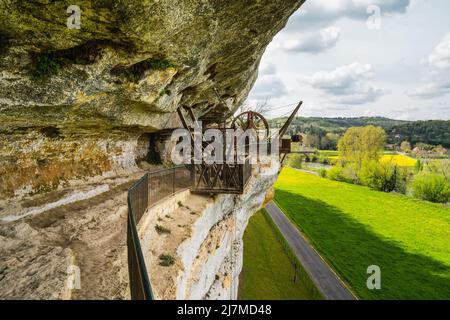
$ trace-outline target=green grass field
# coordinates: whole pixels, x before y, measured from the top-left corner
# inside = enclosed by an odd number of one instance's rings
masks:
[[[288,216],[294,221],[322,255],[351,286],[362,299],[450,299],[450,206],[430,203],[397,194],[373,191],[365,187],[333,181],[297,171],[289,168],[284,168],[276,184],[276,201]],[[381,290],[368,290],[366,286],[367,277],[366,270],[369,265],[378,265],[381,269]]]
[[[296,300],[306,300],[319,299],[320,295],[310,279],[303,270],[297,270],[297,275],[294,274],[295,270],[289,258],[277,236],[276,232],[278,232],[264,210],[261,210],[252,217],[245,232],[244,239],[244,263],[242,272],[240,278],[239,295],[239,299],[249,299],[260,300],[264,299],[275,300],[287,299]],[[294,277],[297,278],[294,284]]]

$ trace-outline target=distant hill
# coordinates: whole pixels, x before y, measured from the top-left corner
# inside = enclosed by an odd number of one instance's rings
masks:
[[[296,117],[293,121],[289,129],[288,134],[303,133],[317,135],[320,139],[328,134],[326,133],[333,133],[341,135],[350,127],[373,125],[382,127],[386,132],[388,136],[388,143],[398,144],[405,140],[407,140],[414,144],[421,142],[426,144],[439,145],[450,148],[450,121],[442,120],[416,121],[407,121],[390,119],[382,117],[335,118],[330,118],[312,117],[308,118],[304,117]],[[271,127],[279,127],[285,122],[287,117],[270,119],[269,122]]]
[[[401,141],[407,140],[414,144],[421,142],[433,145],[441,145],[447,148],[450,148],[450,121],[432,120],[434,121],[419,121],[406,123],[394,126],[386,130],[392,143],[401,143]]]

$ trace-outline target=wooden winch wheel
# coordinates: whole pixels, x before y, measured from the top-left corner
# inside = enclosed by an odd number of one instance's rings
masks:
[[[267,138],[269,135],[269,126],[267,121],[262,114],[252,111],[246,111],[236,116],[233,121],[231,125],[233,129],[241,128],[243,130],[253,129],[257,132],[265,129]]]

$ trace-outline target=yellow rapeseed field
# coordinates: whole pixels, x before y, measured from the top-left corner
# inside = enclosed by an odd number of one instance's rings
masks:
[[[394,155],[390,154],[385,154],[381,157],[380,161],[383,162],[392,162],[392,163],[402,167],[412,167],[416,165],[417,160],[407,156],[399,154]],[[336,163],[340,156],[336,155],[331,155],[333,156],[328,156],[332,164]]]
[[[403,155],[383,155],[381,158],[381,162],[390,162],[402,167],[414,167],[416,163],[418,161],[410,157]]]

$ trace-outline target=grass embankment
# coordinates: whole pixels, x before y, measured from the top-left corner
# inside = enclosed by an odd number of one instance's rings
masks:
[[[243,270],[240,277],[239,295],[239,299],[249,299],[260,300],[264,299],[275,300],[287,299],[296,300],[305,300],[322,299],[320,294],[304,270],[299,266],[295,269],[292,259],[293,255],[289,252],[278,231],[265,210],[261,210],[252,217],[246,230],[244,236],[244,261]]]
[[[353,288],[362,299],[450,299],[450,210],[449,206],[430,203],[397,194],[373,191],[365,187],[333,181],[297,171],[285,167],[276,184],[276,201],[293,222],[294,221],[322,255]],[[381,290],[368,290],[366,286],[367,276],[366,270],[369,265],[378,265],[381,269]]]

